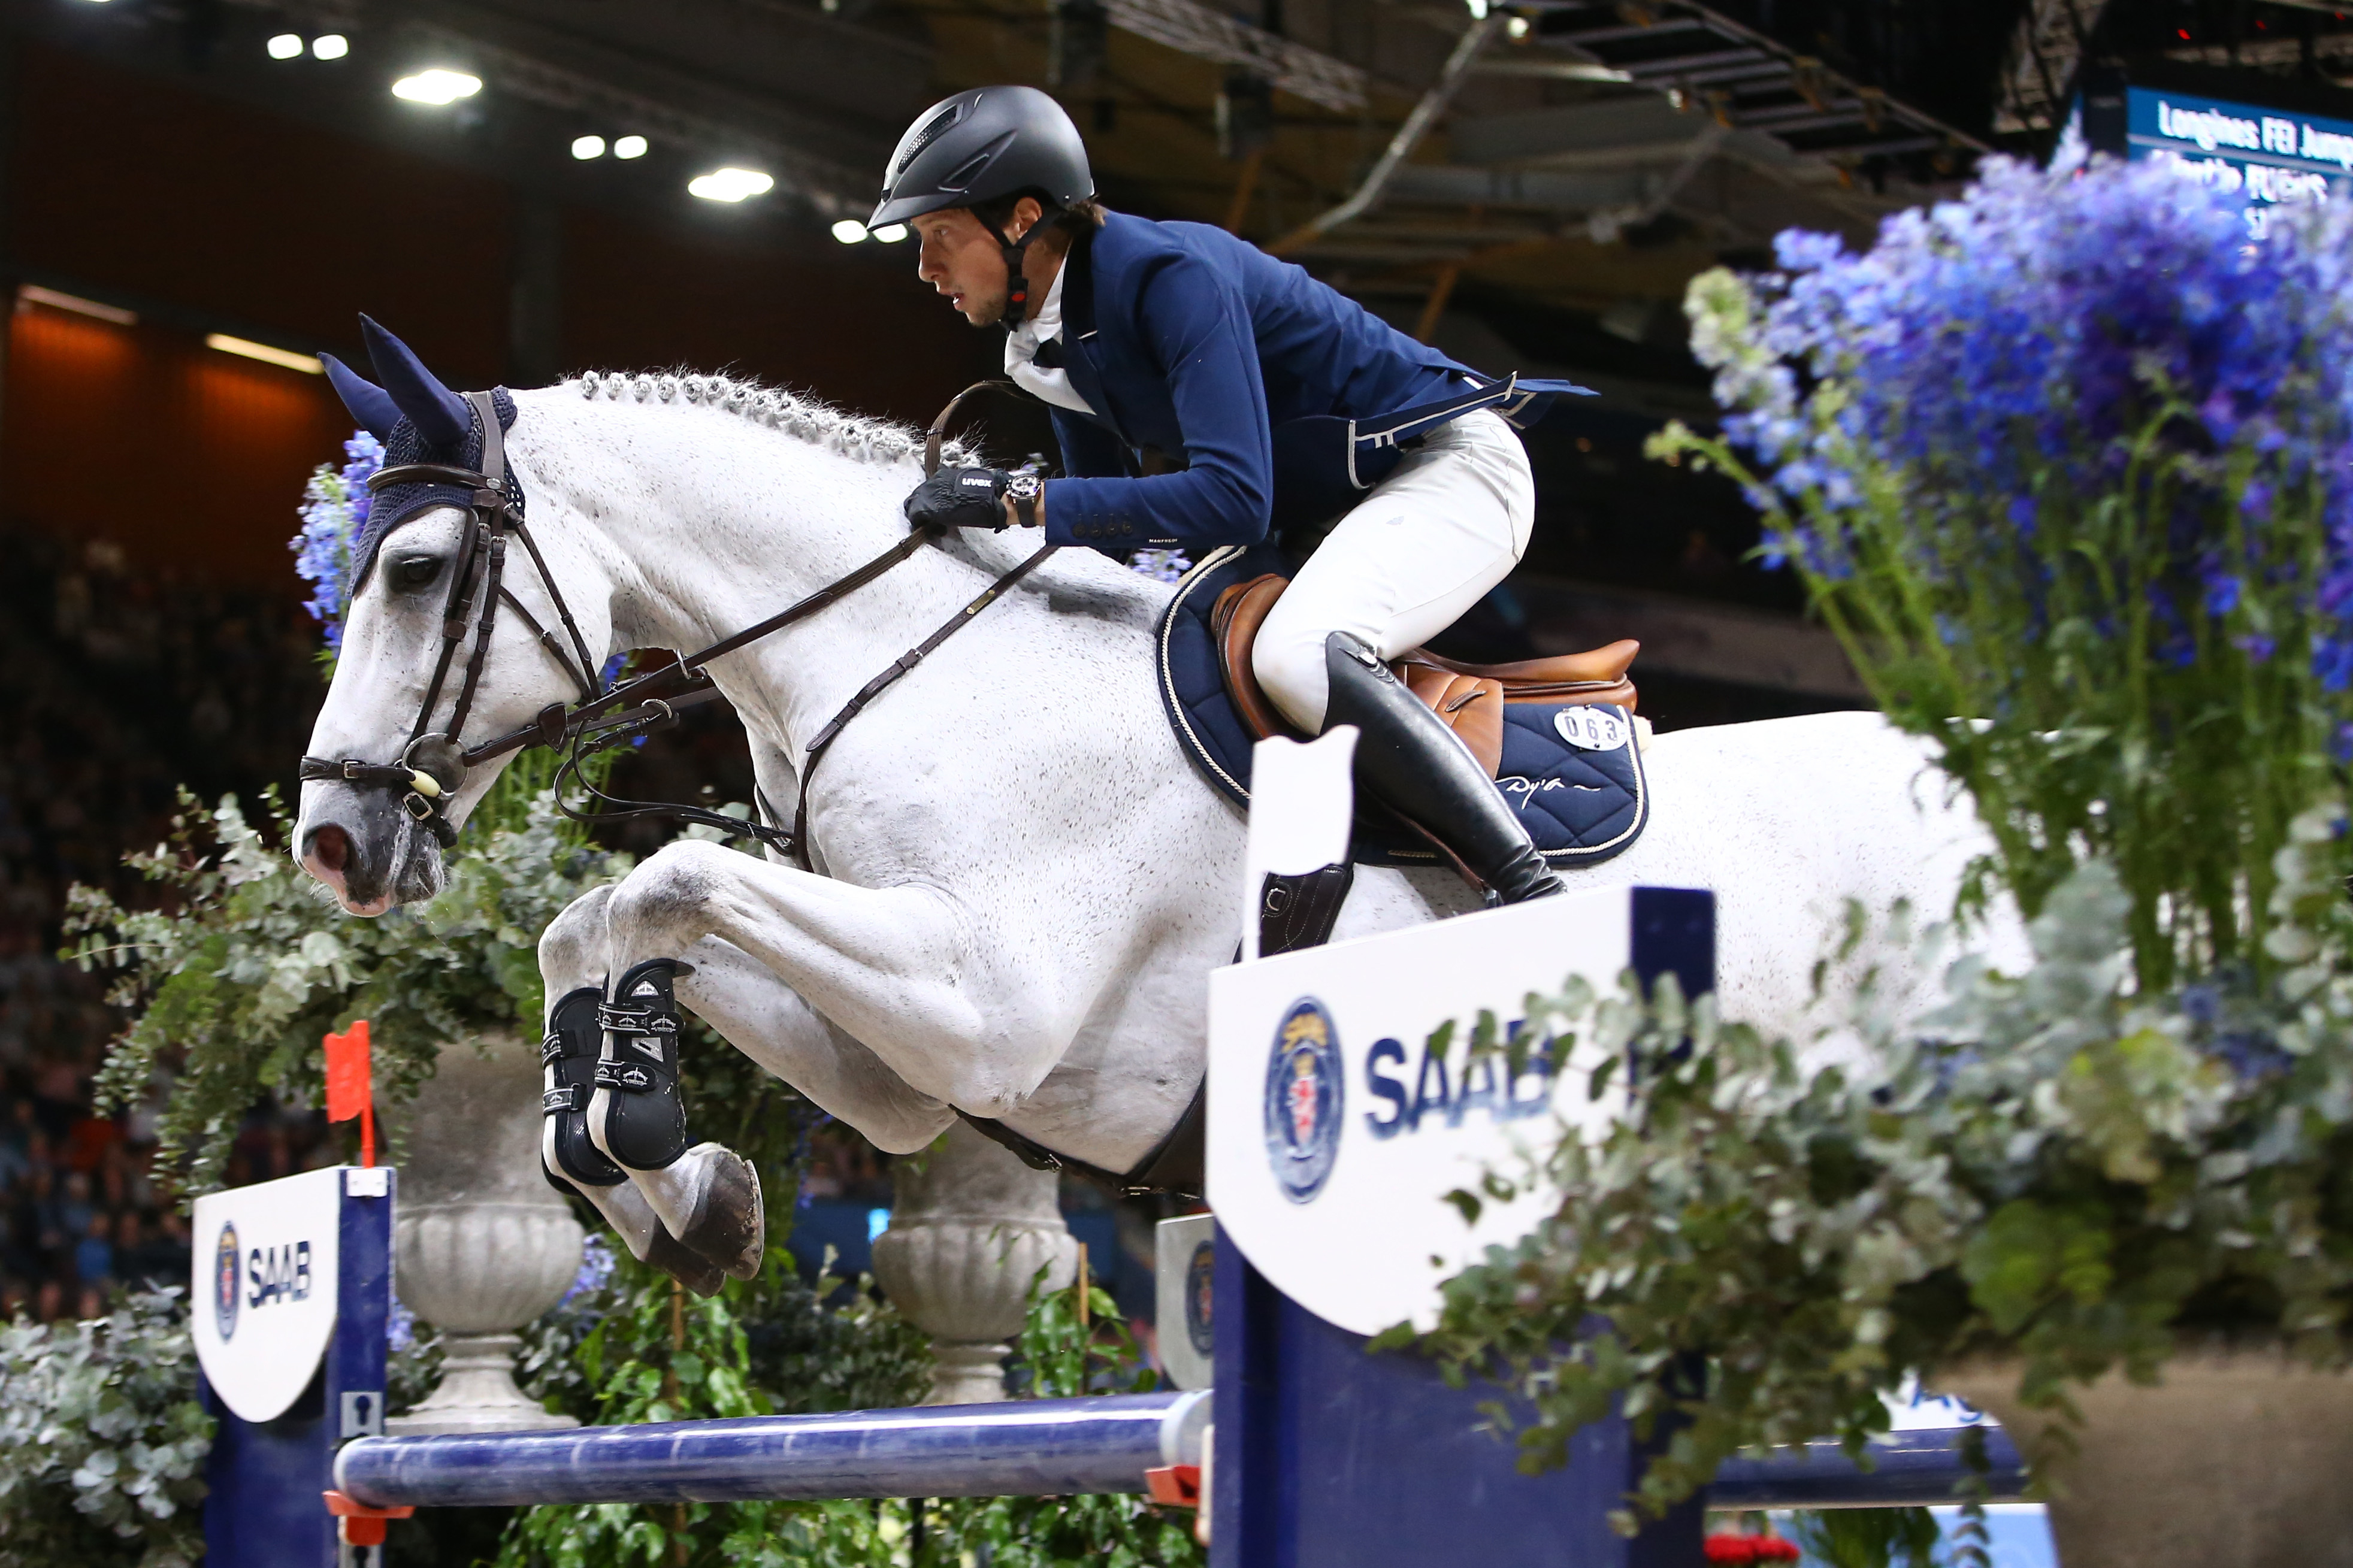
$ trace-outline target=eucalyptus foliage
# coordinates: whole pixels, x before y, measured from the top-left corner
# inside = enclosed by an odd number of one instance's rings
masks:
[[[2160,161],[2126,165],[2103,159],[2041,170],[1997,159],[1959,199],[1889,217],[1867,254],[1846,253],[1837,237],[1790,232],[1777,242],[1780,271],[1746,279],[1720,269],[1694,279],[1687,300],[1694,344],[1727,413],[1720,437],[1670,426],[1651,449],[1694,456],[1737,479],[1764,517],[1767,559],[1793,563],[1881,707],[1905,728],[1930,738],[1994,835],[1997,873],[2029,915],[2086,859],[2108,859],[2123,879],[2139,978],[2152,988],[2232,962],[2264,965],[2272,862],[2295,816],[2330,785],[2331,758],[2353,744],[2353,204],[2278,208],[2261,243],[2251,243],[2236,196],[2182,179]]]
[[[2031,928],[2034,963],[2014,978],[1969,955],[1950,963],[1944,1005],[1917,1025],[1899,1022],[1900,984],[1881,983],[1873,953],[1940,965],[1945,930],[1852,921],[1848,952],[1862,976],[1851,1002],[1822,1012],[1815,1037],[1795,1044],[1717,1017],[1713,996],[1687,1005],[1672,985],[1605,998],[1576,980],[1557,997],[1530,999],[1527,1029],[1513,1043],[1586,1033],[1632,1075],[1632,1113],[1593,1134],[1566,1128],[1540,1169],[1521,1174],[1558,1196],[1549,1219],[1447,1283],[1440,1325],[1423,1342],[1459,1378],[1491,1377],[1528,1470],[1567,1463],[1570,1437],[1617,1403],[1660,1446],[1630,1502],[1654,1515],[1700,1488],[1736,1450],[1837,1436],[1854,1453],[1889,1423],[1884,1400],[1905,1378],[1989,1353],[2021,1357],[2025,1404],[2066,1413],[2069,1385],[2116,1371],[2147,1383],[2186,1335],[2253,1334],[2322,1368],[2345,1364],[2353,1288],[2353,969],[2338,939],[2337,814],[2332,806],[2299,817],[2273,869],[2273,978],[2148,994],[2131,979],[2132,897],[2106,862],[2091,860],[2051,889]],[[1488,1197],[1514,1191],[1514,1181],[1491,1173]]]
[[[505,827],[482,812],[448,861],[448,887],[438,899],[364,921],[347,917],[287,852],[292,821],[274,791],[265,796],[272,832],[251,826],[233,796],[208,812],[184,792],[169,841],[128,861],[165,892],[170,908],[128,910],[101,890],[77,885],[69,894],[69,955],[87,968],[112,969],[118,978],[109,998],[135,1018],[112,1048],[95,1087],[102,1109],[133,1106],[143,1098],[159,1063],[169,1064],[176,1081],[160,1113],[158,1173],[197,1193],[217,1187],[242,1117],[267,1095],[294,1107],[318,1103],[323,1095],[322,1035],[369,1017],[377,1093],[397,1102],[430,1075],[443,1045],[499,1028],[535,1031],[544,1010],[535,942],[554,917],[587,889],[626,873],[630,858],[582,844],[546,793],[517,803]]]
[[[215,1425],[195,1401],[194,1353],[181,1290],[145,1290],[121,1300],[109,1316],[79,1323],[36,1324],[23,1320],[0,1330],[0,1568],[186,1568],[204,1554],[199,1507],[206,1489],[201,1475]]]

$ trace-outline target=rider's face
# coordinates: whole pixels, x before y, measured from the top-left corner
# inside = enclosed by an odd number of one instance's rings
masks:
[[[998,321],[1006,307],[1008,276],[1000,241],[969,209],[955,208],[923,215],[911,223],[919,241],[918,274],[976,327],[985,327]]]

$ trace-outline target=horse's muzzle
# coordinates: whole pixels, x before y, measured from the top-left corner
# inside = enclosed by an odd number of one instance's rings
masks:
[[[383,792],[328,783],[306,790],[305,808],[296,834],[297,854],[305,871],[333,891],[346,912],[369,917],[383,914],[396,904],[426,901],[439,893],[446,879],[438,845]]]

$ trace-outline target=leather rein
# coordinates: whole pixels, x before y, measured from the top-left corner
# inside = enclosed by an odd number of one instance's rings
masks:
[[[501,426],[489,393],[469,393],[484,439],[480,471],[447,464],[412,463],[384,468],[368,480],[371,493],[403,484],[427,483],[469,489],[466,528],[443,612],[440,651],[410,736],[396,763],[303,757],[299,773],[302,781],[338,780],[395,792],[406,814],[448,848],[459,836],[446,811],[476,764],[543,745],[561,757],[554,782],[558,808],[574,820],[594,824],[663,816],[700,824],[728,837],[754,838],[813,871],[807,832],[810,775],[835,739],[868,705],[1057,552],[1050,543],[1025,558],[850,698],[807,746],[798,769],[798,793],[789,829],[759,819],[768,805],[762,795],[751,821],[688,805],[631,801],[607,795],[580,772],[593,755],[676,723],[679,710],[719,698],[708,663],[820,612],[888,573],[936,536],[919,529],[858,567],[776,614],[662,668],[604,689],[575,620],[525,524],[519,491],[510,496]],[[578,702],[551,702],[526,725],[469,748],[461,743],[501,604],[512,610],[582,691]],[[508,539],[521,541],[570,641],[568,650],[503,584]],[[1008,382],[977,382],[953,397],[925,432],[924,472],[937,472],[946,425],[967,397],[983,390],[1015,391]],[[446,730],[427,729],[469,630],[474,640]],[[617,809],[582,813],[563,797],[567,774],[593,798]]]

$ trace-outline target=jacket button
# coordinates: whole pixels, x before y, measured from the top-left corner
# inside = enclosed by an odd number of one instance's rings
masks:
[[[1120,526],[1120,533],[1124,536],[1132,535],[1134,531],[1133,525],[1124,523]]]

